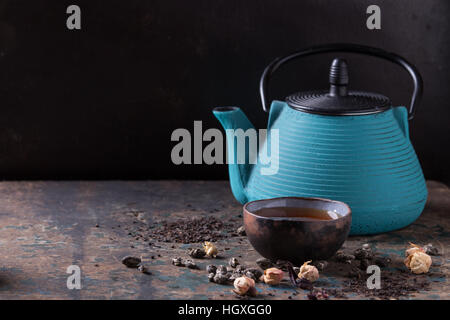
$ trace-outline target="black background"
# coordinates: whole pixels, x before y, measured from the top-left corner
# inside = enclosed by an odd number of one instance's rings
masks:
[[[380,47],[400,54],[416,65],[423,75],[425,85],[424,98],[411,125],[411,137],[427,178],[450,182],[450,87],[450,27],[450,2],[443,0],[362,1],[358,0],[331,1],[207,0],[123,1],[1,0],[0,5],[0,179],[215,179],[228,177],[225,165],[172,165],[170,152],[175,143],[170,141],[172,130],[184,127],[193,132],[193,120],[203,120],[203,128],[220,127],[210,110],[216,106],[236,105],[241,107],[258,128],[266,126],[267,114],[262,112],[258,94],[259,78],[266,64],[276,57],[304,47],[330,42],[350,42]],[[409,104],[412,85],[407,74],[399,67],[373,58],[341,54],[349,60],[351,88],[380,92],[390,97],[396,106]],[[293,92],[327,87],[327,74],[332,55],[321,55],[302,60],[281,71],[274,79],[272,98],[280,99]],[[66,28],[66,7],[71,4],[80,5],[82,12],[82,30],[71,31]],[[366,29],[366,7],[374,3],[381,7],[382,30]]]

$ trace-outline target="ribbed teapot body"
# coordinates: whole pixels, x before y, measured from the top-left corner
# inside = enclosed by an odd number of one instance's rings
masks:
[[[353,214],[352,221],[351,234],[371,234],[385,232],[405,227],[417,219],[423,210],[427,197],[427,190],[421,167],[409,138],[407,123],[400,121],[394,107],[380,113],[354,116],[327,116],[302,112],[291,108],[285,105],[271,122],[269,130],[279,130],[279,167],[277,173],[270,175],[260,175],[257,167],[253,170],[246,187],[249,200],[288,196],[319,197],[343,201],[350,206]]]

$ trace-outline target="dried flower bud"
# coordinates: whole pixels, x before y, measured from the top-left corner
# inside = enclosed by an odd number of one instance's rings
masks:
[[[410,246],[405,252],[405,256],[407,257],[411,255],[416,252],[424,252],[424,250],[419,246],[410,242]]]
[[[203,246],[207,256],[215,258],[217,256],[218,252],[218,250],[216,246],[211,242],[206,241]]]
[[[252,279],[244,276],[243,277],[239,277],[234,280],[234,288],[236,288],[232,291],[237,294],[242,296],[247,294],[252,296],[256,294],[255,283],[256,282]]]
[[[312,282],[316,281],[319,277],[319,273],[318,269],[314,266],[308,264],[312,262],[311,261],[307,261],[300,267],[300,271],[298,275],[298,276],[301,280],[303,278],[311,282]]]
[[[412,272],[416,274],[427,273],[432,263],[432,260],[430,256],[425,253],[421,251],[416,251],[411,254],[404,260],[405,264]]]
[[[272,285],[276,285],[280,283],[283,278],[284,274],[282,270],[275,268],[270,268],[265,270],[263,275],[263,279],[266,284]]]

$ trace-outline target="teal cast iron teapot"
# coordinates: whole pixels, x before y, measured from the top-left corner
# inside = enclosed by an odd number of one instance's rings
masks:
[[[374,93],[348,90],[347,63],[342,59],[333,59],[329,76],[330,90],[294,93],[282,101],[273,101],[270,107],[267,136],[263,143],[271,145],[271,130],[278,129],[279,155],[278,171],[271,175],[261,174],[262,164],[237,163],[236,137],[232,130],[226,130],[230,182],[233,194],[240,203],[267,198],[294,196],[328,198],[348,203],[352,211],[351,234],[371,234],[385,232],[405,227],[417,219],[423,210],[427,199],[427,189],[422,171],[409,137],[408,120],[412,119],[422,92],[422,79],[416,68],[400,56],[375,48],[351,44],[334,44],[310,48],[275,60],[264,70],[260,83],[260,91],[263,109],[267,112],[266,93],[269,79],[280,66],[297,58],[325,52],[348,52],[375,56],[398,64],[408,71],[414,82],[414,91],[409,109],[402,106],[394,107],[386,96]],[[218,107],[212,111],[225,129],[249,129],[254,127],[238,107]]]

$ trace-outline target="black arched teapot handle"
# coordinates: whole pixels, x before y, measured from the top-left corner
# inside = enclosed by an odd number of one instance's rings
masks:
[[[414,84],[414,88],[408,113],[408,118],[409,120],[413,119],[417,106],[421,100],[423,89],[423,81],[421,76],[416,67],[397,54],[391,53],[378,48],[354,44],[337,43],[335,44],[331,44],[316,46],[304,49],[283,57],[277,58],[266,67],[260,79],[260,92],[263,110],[267,113],[269,109],[266,95],[267,89],[271,76],[278,70],[280,66],[297,58],[323,53],[334,52],[341,52],[358,53],[378,57],[402,66],[410,75]]]

